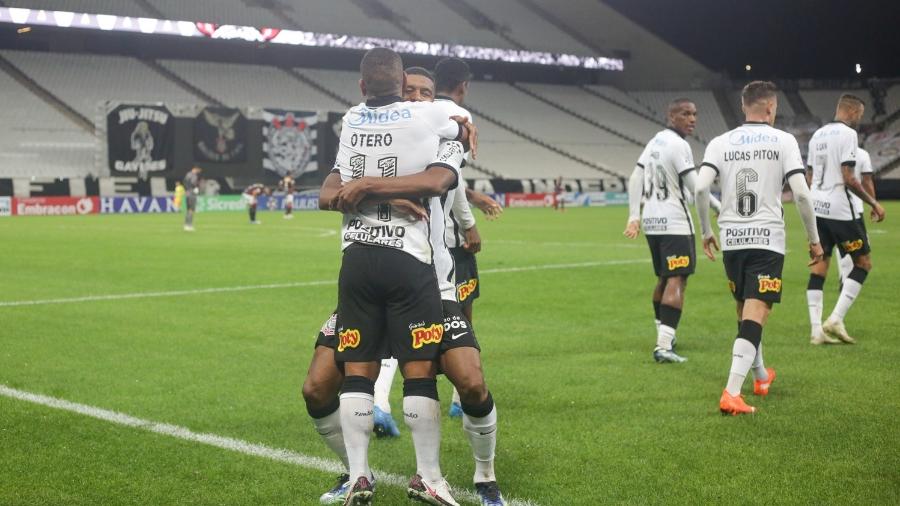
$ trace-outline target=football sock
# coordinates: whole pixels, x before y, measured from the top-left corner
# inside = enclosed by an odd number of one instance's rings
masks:
[[[249,214],[251,223],[256,221],[256,207],[255,205],[251,205],[249,209]]]
[[[847,254],[848,255],[841,256],[838,263],[838,268],[840,276],[840,290],[844,289],[843,288],[843,283],[854,267],[853,260],[851,255]]]
[[[735,396],[740,394],[742,386],[747,374],[751,368],[757,353],[757,345],[761,342],[762,327],[759,323],[749,320],[743,320],[741,326],[739,334],[736,338],[733,347],[733,355],[731,368],[728,381],[726,386],[726,390],[730,395]]]
[[[398,367],[398,363],[397,359],[390,358],[381,360],[381,367],[379,375],[375,383],[374,390],[374,404],[385,413],[391,413],[391,409],[389,399],[390,390]]]
[[[659,314],[660,324],[658,328],[657,341],[657,346],[666,350],[671,350],[674,337],[682,312],[681,310],[665,304],[661,304],[659,308]]]
[[[461,404],[460,396],[458,391],[454,385],[452,394],[452,398],[451,403]]]
[[[440,406],[435,378],[405,379],[403,387],[404,394],[403,409],[405,421],[411,433],[416,456],[417,471],[426,483],[435,483],[442,480],[439,461],[440,445]]]
[[[340,420],[343,431],[343,437],[348,459],[349,476],[352,483],[361,476],[372,477],[368,462],[368,449],[370,438],[373,428],[373,412],[374,402],[373,397],[374,383],[366,377],[360,376],[348,376],[344,379],[342,392],[340,396]]]
[[[653,301],[654,313],[654,319],[657,330],[657,332],[661,323],[660,320],[660,307],[661,303],[658,301]]]
[[[335,398],[332,404],[326,408],[321,410],[308,410],[316,430],[326,444],[340,459],[345,469],[349,469],[348,459],[342,431],[340,415],[340,402],[338,398]]]
[[[768,373],[765,367],[763,359],[762,347],[761,342],[757,348],[757,349],[754,361],[751,368],[753,375],[755,379],[760,381],[764,381],[768,380]]]
[[[811,326],[812,334],[820,333],[822,329],[822,323],[823,301],[824,297],[823,290],[825,278],[815,274],[811,274],[808,282],[807,295],[809,314]]]
[[[193,222],[193,212],[190,212],[186,213],[185,221],[185,225],[190,226],[192,226]]]
[[[829,319],[836,319],[842,321],[858,296],[868,273],[864,270],[858,267],[854,267],[844,281],[841,293],[837,303]]]
[[[497,431],[497,411],[490,393],[486,401],[480,405],[475,406],[463,405],[463,428],[469,440],[475,463],[475,472],[473,478],[474,483],[496,481],[494,470],[494,465]]]

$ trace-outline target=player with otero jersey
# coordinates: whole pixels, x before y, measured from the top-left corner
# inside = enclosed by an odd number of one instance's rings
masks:
[[[647,238],[657,282],[652,295],[657,331],[657,340],[653,355],[656,361],[662,363],[679,363],[688,360],[673,351],[676,331],[682,312],[687,278],[694,272],[696,258],[694,228],[683,190],[694,192],[696,172],[691,149],[685,137],[693,133],[696,125],[697,109],[694,103],[685,97],[670,102],[667,110],[668,127],[655,135],[643,150],[629,181],[629,216],[624,235],[631,239],[636,238],[642,228]]]
[[[709,188],[718,175],[722,192],[718,223],[726,273],[732,293],[737,303],[738,333],[733,344],[732,363],[727,383],[719,402],[720,412],[733,415],[755,413],[755,408],[746,404],[740,391],[748,372],[753,369],[755,395],[766,396],[775,377],[775,370],[764,366],[761,343],[762,331],[773,305],[781,300],[782,274],[785,250],[785,230],[781,200],[784,180],[790,185],[810,244],[811,265],[821,262],[823,254],[798,144],[792,135],[772,127],[777,109],[776,86],[771,82],[755,81],[746,85],[742,92],[742,106],[746,119],[745,124],[714,139],[709,143],[700,169],[696,199],[702,229],[704,252],[710,260],[715,260],[714,251],[719,244],[712,232],[709,214]]]
[[[815,132],[809,141],[808,168],[819,232],[825,253],[825,262],[812,266],[807,291],[812,344],[833,343],[841,341],[852,344],[856,341],[845,331],[844,318],[858,296],[865,280],[872,267],[869,242],[862,219],[862,204],[854,202],[854,196],[872,206],[871,217],[876,223],[884,219],[885,211],[875,198],[860,182],[856,172],[859,148],[856,129],[866,108],[862,100],[854,95],[843,94],[838,101],[834,122],[825,125]],[[840,296],[831,314],[823,325],[821,321],[824,301],[823,288],[833,250],[836,245],[841,255],[851,255],[853,266],[843,283]]]

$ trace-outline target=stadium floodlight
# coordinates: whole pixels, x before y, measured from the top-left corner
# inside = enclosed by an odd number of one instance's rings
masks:
[[[855,66],[855,70],[857,74],[860,74],[862,72],[862,68],[860,63],[857,63]]]
[[[468,59],[613,71],[624,71],[623,59],[600,56],[583,56],[536,51],[506,49],[371,37],[231,25],[221,25],[212,23],[168,20],[36,9],[0,7],[0,23],[139,33],[150,35],[170,35],[186,37],[200,37],[316,47],[358,50],[367,50],[377,46],[391,48],[399,53],[443,57],[450,56]]]

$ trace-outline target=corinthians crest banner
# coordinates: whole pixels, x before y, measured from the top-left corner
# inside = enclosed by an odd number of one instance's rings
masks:
[[[317,137],[317,113],[306,111],[291,111],[267,109],[263,111],[263,168],[280,176],[288,175],[295,177],[318,170],[316,141]]]
[[[112,176],[137,176],[143,178],[150,176],[161,175],[172,170],[175,134],[174,119],[170,111],[165,106],[137,105],[128,105],[124,104],[116,107],[107,114],[107,135],[109,168]]]
[[[228,163],[245,161],[247,154],[247,143],[246,139],[247,121],[239,109],[207,107],[194,119],[193,128],[194,160],[198,161]]]

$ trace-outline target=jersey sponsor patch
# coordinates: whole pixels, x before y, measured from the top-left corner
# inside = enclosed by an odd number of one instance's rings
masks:
[[[759,293],[764,293],[768,292],[779,293],[781,292],[782,284],[782,280],[779,278],[773,278],[769,276],[760,275],[758,276],[759,286]]]
[[[428,327],[422,326],[411,328],[412,344],[413,349],[419,349],[428,344],[437,344],[441,342],[444,334],[444,324],[434,324]]]
[[[672,271],[681,268],[687,268],[690,264],[690,256],[669,256],[665,259],[667,260],[668,270]]]
[[[361,341],[361,335],[359,329],[348,329],[340,332],[339,335],[339,341],[337,351],[342,353],[345,349],[352,348],[357,348]]]

